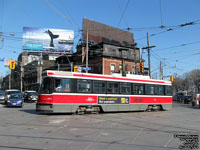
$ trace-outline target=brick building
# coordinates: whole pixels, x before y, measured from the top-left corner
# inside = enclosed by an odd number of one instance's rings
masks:
[[[141,71],[140,70],[140,49],[136,47],[133,38],[133,34],[129,32],[118,29],[93,21],[87,19],[83,19],[83,32],[82,39],[81,43],[77,46],[77,58],[76,62],[81,61],[81,62],[83,66],[85,65],[86,57],[86,47],[87,33],[88,35],[88,48],[88,61],[89,67],[91,67],[92,68],[91,73],[95,73],[108,75],[114,73],[123,73],[121,72],[127,73],[136,74]]]

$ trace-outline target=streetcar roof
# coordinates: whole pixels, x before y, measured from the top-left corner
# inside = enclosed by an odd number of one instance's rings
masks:
[[[117,81],[130,82],[144,83],[155,84],[161,84],[172,85],[171,81],[160,80],[152,79],[151,80],[149,76],[140,75],[136,75],[126,74],[126,76],[122,76],[121,74],[103,75],[101,74],[83,73],[76,72],[60,71],[50,70],[46,70],[44,74],[42,75],[47,76],[55,77],[70,78],[79,78],[101,80]]]

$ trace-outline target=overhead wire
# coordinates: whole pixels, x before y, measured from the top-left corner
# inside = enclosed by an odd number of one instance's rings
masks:
[[[154,51],[162,50],[171,49],[175,48],[182,47],[195,44],[200,43],[200,41],[194,41],[196,42],[192,42],[184,44],[183,44],[172,46],[165,48],[157,49]]]
[[[122,19],[124,20],[128,30],[129,26],[124,16],[124,15],[129,3],[129,0],[128,0],[125,8],[123,12],[122,9],[118,0],[116,0],[117,3],[121,13],[121,17],[119,22],[118,23],[117,28],[118,28],[120,24]]]
[[[80,27],[72,22],[70,18],[62,13],[62,12],[52,5],[49,1],[50,0],[44,0],[49,7],[60,16],[64,17],[68,23],[69,23],[74,27],[79,30],[80,30]]]
[[[171,31],[173,31],[180,28],[187,26],[200,24],[200,23],[197,22],[200,22],[200,20],[195,20],[197,21],[193,21],[181,24],[173,26],[169,27],[171,26],[164,26],[164,28],[168,28],[166,30],[156,33],[151,34],[148,36],[152,37],[150,36],[155,36]],[[142,37],[134,40],[141,40],[146,38],[146,36]]]

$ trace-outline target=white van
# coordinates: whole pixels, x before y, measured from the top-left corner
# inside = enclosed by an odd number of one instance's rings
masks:
[[[9,90],[5,90],[4,96],[5,100],[5,104],[7,104],[7,102],[11,94],[17,93],[21,93],[20,90],[15,89],[11,89]]]
[[[200,106],[199,103],[200,94],[195,94],[194,98],[193,96],[192,106]]]

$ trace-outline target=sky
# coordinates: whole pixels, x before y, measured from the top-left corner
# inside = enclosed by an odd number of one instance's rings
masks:
[[[22,47],[23,27],[49,28],[53,29],[74,30],[74,52],[79,39],[81,38],[81,34],[82,22],[83,18],[87,18],[97,22],[128,31],[134,34],[134,40],[137,44],[138,48],[141,48],[142,57],[145,61],[145,67],[148,67],[148,54],[146,49],[142,54],[142,48],[147,47],[147,31],[149,35],[149,46],[156,46],[150,50],[151,69],[151,73],[154,78],[159,78],[160,70],[160,62],[163,66],[164,76],[174,75],[177,76],[181,76],[195,69],[199,69],[200,65],[199,61],[200,55],[200,0],[97,0],[28,0],[0,0],[0,59],[7,58],[17,60],[18,56],[22,51]],[[3,76],[7,74],[9,69],[4,66],[4,62],[0,60],[0,76]]]

